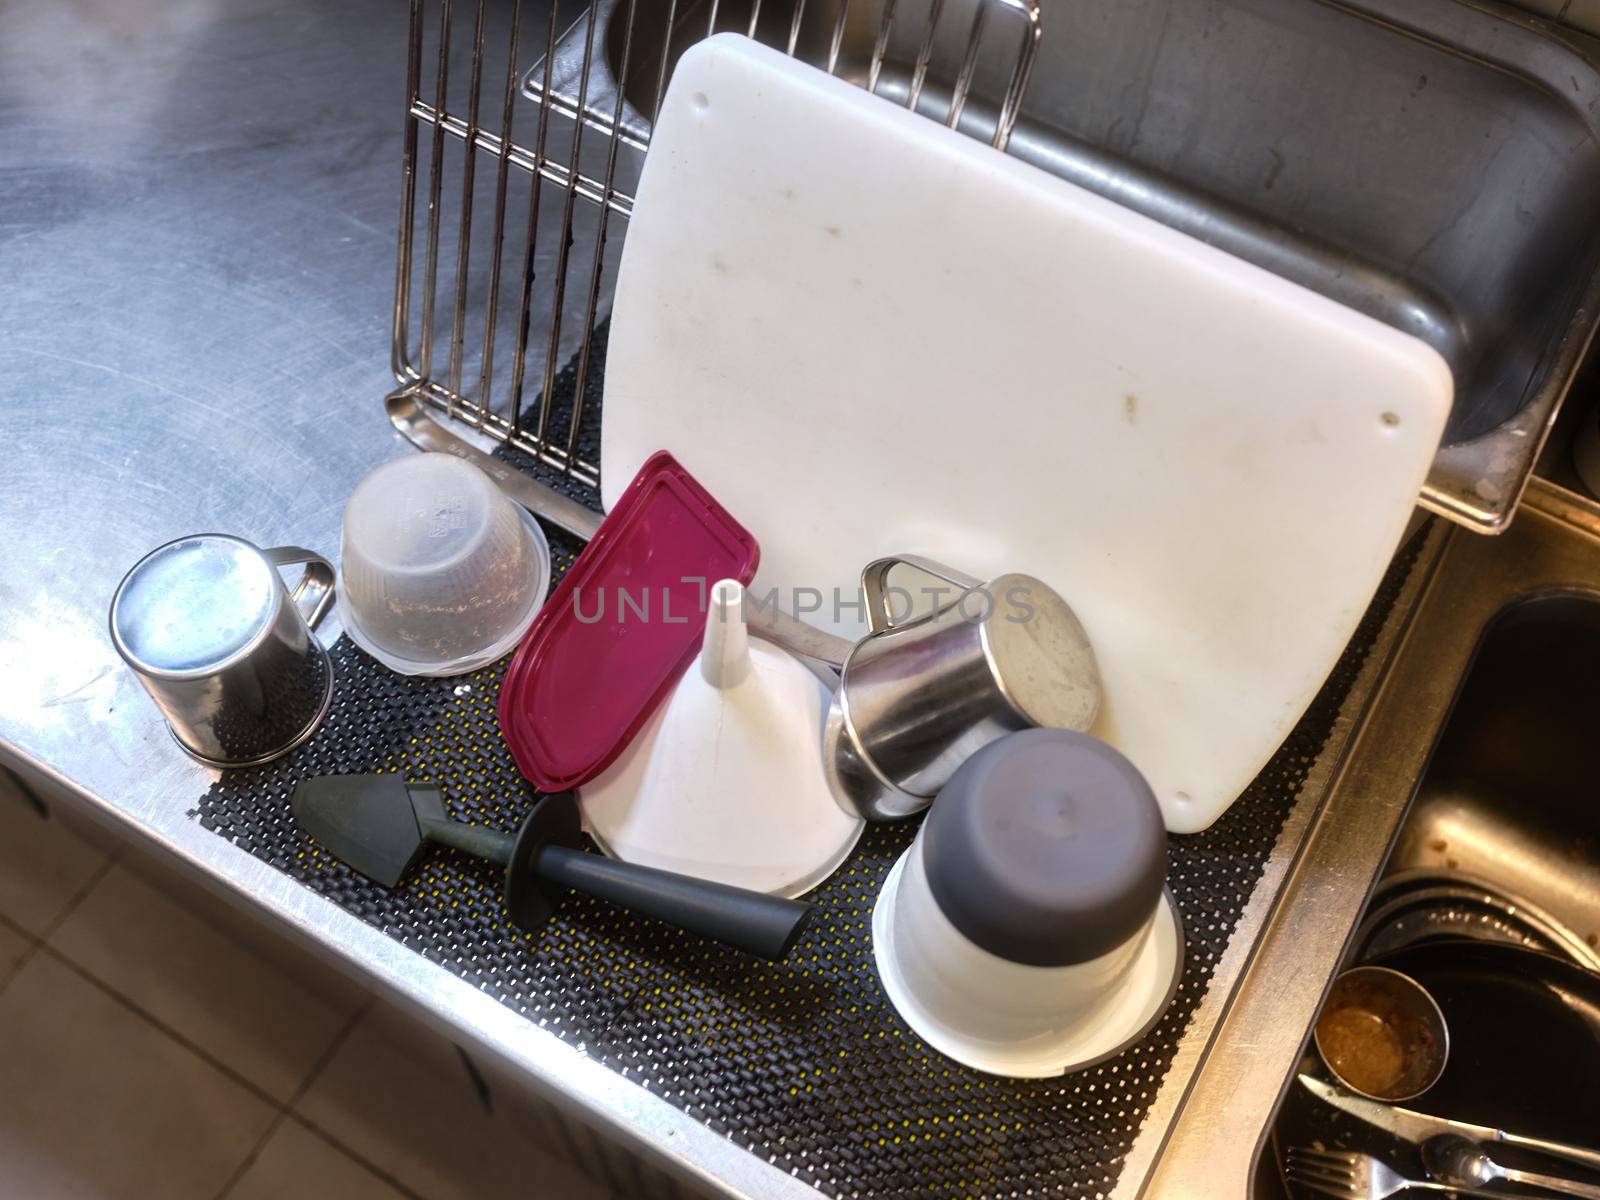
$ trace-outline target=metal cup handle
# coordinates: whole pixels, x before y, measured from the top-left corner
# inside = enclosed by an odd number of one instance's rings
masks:
[[[306,568],[290,593],[290,598],[310,627],[315,629],[330,608],[334,595],[335,570],[331,562],[323,556],[301,547],[288,546],[268,549],[262,552],[267,561],[276,568],[303,564]]]
[[[898,554],[873,560],[862,571],[862,585],[866,602],[869,633],[877,634],[894,628],[897,624],[889,607],[887,581],[890,570],[897,565],[904,565],[965,589],[970,589],[982,586],[982,581],[934,560],[911,554]]]

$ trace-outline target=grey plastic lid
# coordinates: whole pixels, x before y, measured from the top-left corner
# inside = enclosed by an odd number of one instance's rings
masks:
[[[922,834],[923,863],[933,897],[952,924],[974,944],[1008,961],[1047,967],[1067,966],[1101,957],[1129,939],[1150,919],[1161,897],[1166,865],[1166,832],[1155,796],[1138,770],[1118,750],[1085,734],[1059,729],[1035,729],[1012,734],[979,750],[959,768],[933,804]]]

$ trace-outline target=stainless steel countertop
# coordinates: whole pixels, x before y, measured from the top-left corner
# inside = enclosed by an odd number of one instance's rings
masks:
[[[0,372],[10,383],[0,411],[6,453],[0,471],[0,752],[59,779],[92,815],[169,852],[230,895],[263,909],[373,984],[525,1071],[592,1121],[626,1131],[683,1175],[738,1194],[768,1197],[815,1194],[477,990],[201,827],[189,814],[212,775],[180,754],[110,644],[105,613],[118,579],[147,549],[186,532],[230,531],[266,547],[293,542],[334,557],[343,502],[357,478],[381,461],[410,451],[385,417],[398,193],[407,11],[391,0],[127,0],[91,6],[0,0]]]

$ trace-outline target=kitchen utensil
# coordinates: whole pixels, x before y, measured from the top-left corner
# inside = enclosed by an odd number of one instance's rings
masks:
[[[736,513],[768,551],[754,588],[855,593],[854,566],[910,546],[988,579],[1021,564],[1071,601],[1099,660],[1105,696],[1094,732],[1123,751],[1150,780],[1173,831],[1204,829],[1238,795],[1289,733],[1346,645],[1404,530],[1451,405],[1451,374],[1436,352],[1415,339],[780,54],[721,35],[690,47],[677,64],[652,140],[622,257],[608,345],[602,432],[602,492],[609,500],[651,452],[665,447]],[[862,627],[841,613],[828,627],[854,637]]]
[[[505,497],[485,474],[465,461],[441,455],[410,455],[382,465],[360,480],[347,502],[342,527],[339,602],[341,620],[352,641],[385,666],[403,675],[452,676],[481,668],[509,653],[531,625],[548,588],[550,563],[547,539],[535,520]]]
[[[739,582],[724,579],[712,589],[700,656],[611,767],[580,789],[583,823],[601,849],[619,859],[776,895],[795,896],[810,890],[834,872],[858,840],[864,822],[840,809],[830,790],[817,752],[832,691],[817,674],[776,647],[749,641],[744,621],[745,594]]]
[[[1098,1062],[1138,1039],[1159,1019],[1176,988],[1182,960],[1182,937],[1174,904],[1162,888],[1167,853],[1159,806],[1135,768],[1112,748],[1079,732],[1037,728],[1009,735],[979,750],[958,769],[940,795],[913,844],[889,872],[873,913],[873,950],[883,988],[905,1022],[931,1047],[977,1070],[1013,1077],[1051,1077]]]
[[[521,772],[543,791],[558,791],[587,782],[608,766],[644,724],[695,652],[702,637],[708,585],[725,577],[748,583],[759,559],[758,543],[668,454],[652,455],[612,508],[533,625],[501,685],[499,713],[502,731]]]
[[[1329,1072],[1346,1088],[1368,1098],[1392,1102],[1412,1099],[1431,1088],[1443,1073],[1449,1054],[1449,1032],[1441,1009],[1421,984],[1400,972],[1384,967],[1362,966],[1345,971],[1336,978],[1313,1031],[1316,1048]]]
[[[1600,1200],[1600,1186],[1535,1172],[1505,1167],[1495,1162],[1479,1144],[1457,1134],[1442,1134],[1429,1139],[1421,1148],[1423,1160],[1432,1178],[1444,1184],[1469,1188],[1505,1182],[1541,1188],[1561,1194]]]
[[[451,455],[471,462],[497,483],[504,494],[527,510],[588,542],[602,525],[602,515],[487,454],[453,434],[423,412],[416,396],[402,392],[389,397],[387,407],[391,421],[418,449]],[[796,618],[772,603],[746,609],[746,623],[751,633],[784,649],[789,653],[833,668],[841,667],[854,643]]]
[[[1435,1182],[1408,1178],[1374,1157],[1363,1153],[1320,1150],[1308,1147],[1293,1146],[1289,1149],[1286,1173],[1290,1182],[1323,1195],[1345,1200],[1383,1200],[1398,1193],[1407,1191],[1450,1192],[1454,1195],[1479,1198],[1499,1197],[1504,1200],[1504,1193],[1472,1188],[1457,1188]]]
[[[1600,1151],[1417,1112],[1362,1097],[1307,1074],[1298,1076],[1301,1085],[1321,1101],[1370,1125],[1384,1130],[1397,1138],[1420,1146],[1431,1138],[1445,1134],[1456,1134],[1480,1142],[1503,1144],[1563,1159],[1600,1171]]]
[[[200,534],[177,539],[152,550],[123,577],[112,600],[109,619],[113,645],[163,713],[170,733],[185,751],[206,765],[221,768],[249,767],[275,759],[310,738],[326,713],[332,697],[334,675],[327,655],[312,633],[332,601],[334,569],[324,557],[294,546],[263,550],[239,538],[221,534]],[[306,568],[292,593],[286,591],[277,569],[300,564]]]
[[[406,783],[394,775],[343,775],[311,778],[298,782],[291,804],[297,823],[331,853],[384,887],[395,887],[429,843],[450,846],[505,867],[506,905],[513,920],[524,929],[537,930],[550,918],[567,888],[602,898],[765,958],[781,959],[803,931],[814,906],[611,860],[581,851],[578,811],[570,794],[550,795],[536,803],[515,835],[448,819],[437,787]]]
[[[1467,1122],[1452,1120],[1406,1109],[1362,1097],[1303,1072],[1298,1076],[1300,1084],[1321,1101],[1370,1125],[1384,1130],[1397,1138],[1420,1146],[1432,1137],[1453,1133],[1481,1142],[1505,1144],[1571,1161],[1600,1171],[1600,1151],[1522,1135]]]
[[[1099,676],[1092,647],[1072,610],[1051,588],[1032,576],[1009,572],[985,583],[929,559],[897,554],[869,563],[861,577],[871,636],[858,642],[845,662],[824,730],[822,760],[836,798],[870,820],[898,819],[924,809],[970,754],[1008,733],[1035,726],[1083,730],[1092,724],[1100,699]],[[896,565],[910,566],[951,586],[933,590],[934,612],[909,622],[894,616],[889,574]],[[909,610],[913,596],[902,589]]]

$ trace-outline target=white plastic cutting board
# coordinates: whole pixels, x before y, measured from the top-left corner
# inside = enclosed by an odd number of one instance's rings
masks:
[[[818,588],[828,598],[810,619],[852,635],[864,631],[859,611],[833,612],[833,588],[853,598],[864,563],[900,551],[930,556],[983,578],[1016,569],[1056,587],[1083,620],[1104,671],[1105,702],[1095,730],[1144,770],[1174,832],[1204,829],[1239,795],[1298,720],[1346,644],[1393,554],[1440,438],[1454,390],[1447,364],[1424,343],[751,41],[726,34],[698,44],[680,60],[653,136],[622,258],[609,340],[603,413],[602,481],[608,507],[651,452],[668,448],[761,542],[754,592]]]

